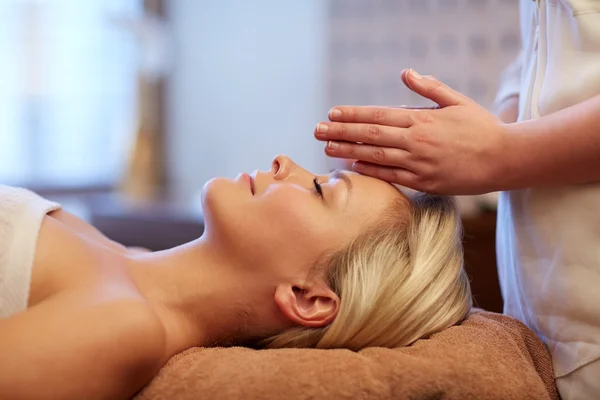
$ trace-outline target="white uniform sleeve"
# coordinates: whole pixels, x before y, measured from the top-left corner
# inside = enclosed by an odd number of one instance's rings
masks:
[[[516,59],[503,70],[499,80],[499,87],[493,106],[493,110],[497,110],[505,101],[513,97],[517,97],[520,94],[524,54],[525,51],[521,50]]]

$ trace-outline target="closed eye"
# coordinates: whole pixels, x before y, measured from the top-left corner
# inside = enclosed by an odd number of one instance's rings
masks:
[[[316,194],[322,198],[324,197],[322,188],[318,181],[318,177],[314,177],[313,181],[314,185],[314,190]]]

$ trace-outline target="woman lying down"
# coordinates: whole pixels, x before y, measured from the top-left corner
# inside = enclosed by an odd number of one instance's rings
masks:
[[[361,349],[368,346],[401,347],[460,322],[469,313],[472,303],[468,279],[463,267],[460,221],[451,198],[423,195],[408,198],[387,182],[347,172],[315,176],[283,156],[277,156],[268,172],[245,173],[233,180],[217,177],[203,186],[204,234],[193,242],[166,251],[151,253],[133,252],[101,235],[91,226],[64,211],[59,206],[21,189],[0,186],[0,399],[128,399],[144,386],[173,355],[195,346],[223,346],[248,343],[267,348],[300,347]]]

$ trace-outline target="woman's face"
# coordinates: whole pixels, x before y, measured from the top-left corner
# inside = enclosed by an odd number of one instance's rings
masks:
[[[307,273],[324,253],[340,249],[348,241],[378,222],[391,201],[404,196],[393,186],[380,180],[349,172],[337,172],[327,175],[315,175],[297,165],[288,157],[278,156],[273,161],[270,171],[255,171],[251,175],[241,174],[235,179],[215,178],[204,186],[202,196],[205,227],[208,239],[225,248],[228,254],[248,268],[268,271],[279,277],[293,276]]]

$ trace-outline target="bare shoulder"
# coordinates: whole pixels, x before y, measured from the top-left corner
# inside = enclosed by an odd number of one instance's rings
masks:
[[[98,356],[107,361],[105,371],[112,379],[124,382],[144,382],[153,376],[162,366],[165,359],[166,335],[162,323],[150,307],[143,300],[126,298],[118,300],[105,302],[98,306],[90,304],[90,318],[85,326],[80,326],[96,341],[90,346],[91,358]]]
[[[120,333],[118,340],[112,340],[112,344],[118,344],[125,352],[126,358],[119,360],[121,373],[136,381],[146,381],[149,376],[153,377],[167,360],[166,349],[166,332],[160,320],[149,306],[142,304],[136,304],[128,305],[122,304],[118,311],[119,317],[115,319],[115,326]]]
[[[104,305],[105,310],[98,310],[100,320],[105,321],[102,327],[104,334],[103,340],[107,340],[107,344],[117,347],[128,360],[147,361],[161,361],[164,357],[166,338],[165,330],[160,320],[149,306],[140,300],[124,300]]]
[[[161,322],[144,302],[133,299],[117,299],[113,301],[98,300],[93,293],[83,296],[77,292],[66,292],[45,301],[16,316],[0,322],[0,351],[2,358],[0,369],[0,398],[29,399],[127,399],[149,382],[165,361],[165,334]]]

